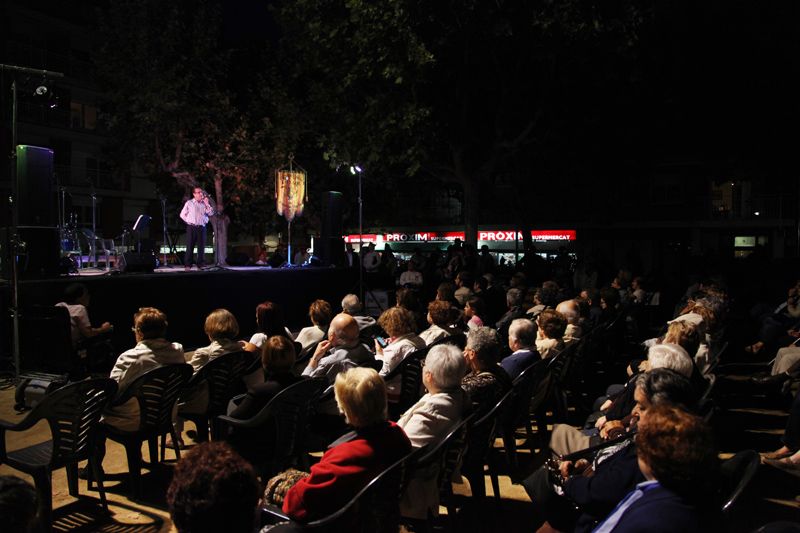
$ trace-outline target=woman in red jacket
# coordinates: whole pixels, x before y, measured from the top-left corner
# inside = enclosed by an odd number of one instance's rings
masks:
[[[368,368],[356,367],[338,375],[334,385],[337,404],[347,421],[354,429],[331,445],[320,461],[311,468],[310,475],[297,482],[286,494],[283,504],[283,511],[294,520],[306,522],[324,517],[338,510],[343,506],[376,475],[411,451],[411,444],[403,430],[393,422],[387,420],[387,401],[385,384],[376,371]]]

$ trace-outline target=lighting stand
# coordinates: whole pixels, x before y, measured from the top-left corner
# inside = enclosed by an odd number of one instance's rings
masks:
[[[11,233],[9,239],[9,248],[8,252],[11,272],[11,304],[13,357],[15,380],[19,380],[21,361],[20,353],[19,308],[19,274],[17,264],[18,251],[24,249],[25,243],[20,240],[18,233],[18,211],[17,200],[19,196],[19,186],[16,167],[17,159],[16,149],[17,145],[17,119],[18,109],[16,77],[12,74],[11,92],[12,96],[11,130],[12,150],[10,156],[10,173],[12,194],[9,198],[9,205],[11,212]],[[4,64],[0,64],[0,70],[52,78],[59,78],[64,77],[62,73]]]
[[[162,230],[163,234],[162,237],[163,239],[162,250],[168,246],[167,230],[166,211],[166,197],[162,194],[160,194],[159,197],[161,205],[162,215]],[[163,252],[163,266],[167,267],[167,252]]]
[[[92,206],[92,236],[90,254],[91,252],[91,263],[94,268],[98,268],[97,257],[97,247],[96,218],[96,205],[97,199],[95,190],[92,183],[92,189],[90,194]]]

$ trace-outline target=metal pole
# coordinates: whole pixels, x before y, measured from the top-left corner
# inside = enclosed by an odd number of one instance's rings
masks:
[[[97,243],[96,222],[96,193],[92,184],[91,198],[92,202],[92,244],[91,248],[92,258],[92,264],[96,269],[98,265],[97,260],[97,251],[96,247]]]
[[[287,255],[287,265],[292,266],[292,257],[291,234],[291,221],[288,221],[288,232]]]
[[[364,300],[363,275],[363,208],[362,185],[362,172],[358,172],[358,197],[359,219],[359,250],[358,257],[359,263],[358,267],[359,275],[359,297],[362,303]]]
[[[163,234],[162,237],[163,241],[162,248],[168,246],[167,234],[166,211],[166,197],[161,194],[160,199],[162,211],[162,230]],[[167,254],[165,250],[163,253],[163,265],[167,267]]]
[[[19,196],[19,186],[17,176],[17,104],[17,90],[16,79],[14,79],[11,86],[12,94],[12,114],[11,119],[12,151],[10,159],[11,168],[10,173],[12,185],[12,195],[9,199],[12,225],[8,251],[11,271],[11,304],[13,351],[13,355],[15,378],[19,379],[21,363],[19,317],[19,286],[17,258],[19,245],[18,228],[18,211],[16,203]]]

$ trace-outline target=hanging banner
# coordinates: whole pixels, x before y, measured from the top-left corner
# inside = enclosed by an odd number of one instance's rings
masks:
[[[304,207],[304,203],[307,198],[306,191],[306,174],[304,171],[292,170],[277,170],[276,175],[275,193],[277,213],[285,217],[287,222],[291,222],[296,216],[302,215]]]

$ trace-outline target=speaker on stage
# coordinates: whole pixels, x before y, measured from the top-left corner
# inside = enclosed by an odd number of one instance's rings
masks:
[[[155,270],[156,264],[156,256],[151,252],[144,252],[140,253],[134,252],[125,252],[122,256],[119,268],[121,272],[144,272],[151,273]]]
[[[61,270],[60,265],[60,245],[58,228],[51,227],[17,226],[17,232],[19,239],[25,246],[18,249],[18,257],[17,262],[19,279],[28,279],[52,277],[58,276]],[[5,279],[10,279],[11,273],[11,228],[0,228],[0,271]]]
[[[342,215],[343,193],[335,191],[326,191],[323,203],[322,226],[320,239],[315,242],[315,254],[321,261],[325,265],[345,266],[344,255],[344,245],[342,237]]]
[[[25,226],[49,226],[54,224],[55,198],[53,191],[54,163],[54,154],[53,149],[26,145],[17,145],[16,150],[16,158],[17,180],[19,188],[19,195],[17,202],[18,224]]]

